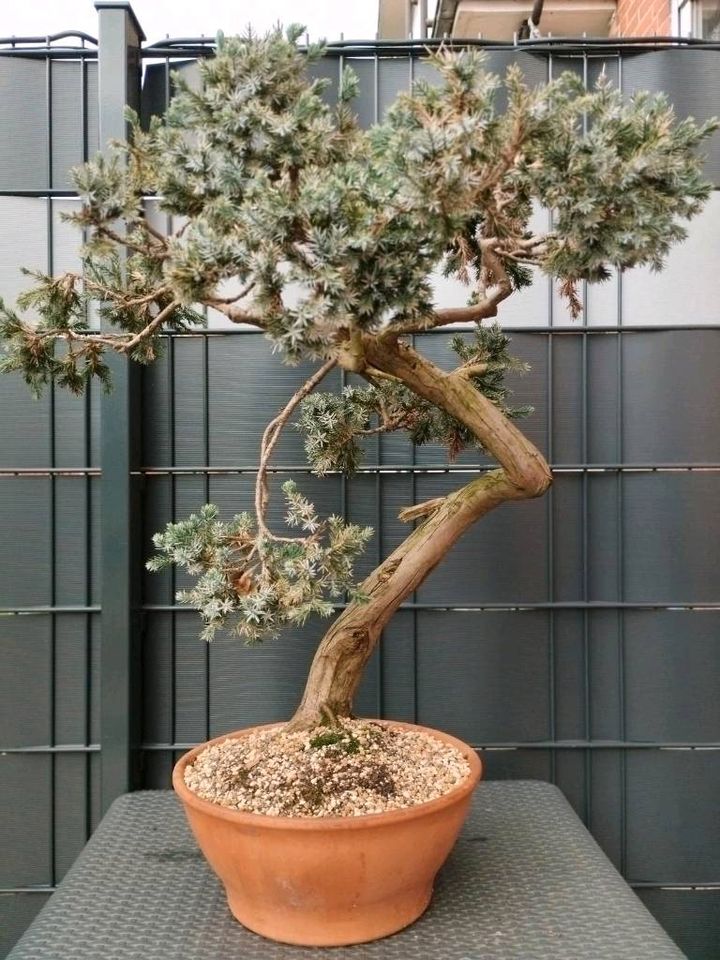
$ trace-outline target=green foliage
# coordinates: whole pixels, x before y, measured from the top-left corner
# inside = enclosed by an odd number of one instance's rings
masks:
[[[109,370],[104,360],[101,346],[92,342],[76,341],[57,344],[55,336],[46,336],[47,331],[52,328],[79,333],[84,328],[76,314],[75,295],[61,292],[50,278],[44,278],[41,305],[46,316],[34,326],[24,321],[0,299],[0,340],[4,341],[4,355],[0,359],[0,373],[19,372],[35,397],[39,396],[46,385],[53,382],[75,394],[81,394],[92,379],[99,380],[107,391],[110,386]],[[30,305],[38,294],[36,288],[22,298],[22,305]]]
[[[347,590],[354,599],[363,599],[353,582],[353,562],[372,534],[371,528],[363,528],[333,516],[323,521],[318,517],[312,504],[296,490],[295,484],[289,481],[282,487],[287,503],[287,524],[302,530],[304,536],[282,539],[258,533],[252,515],[243,513],[226,522],[219,520],[218,508],[210,503],[184,521],[168,524],[164,532],[155,535],[154,544],[158,552],[147,564],[149,570],[160,570],[173,565],[183,567],[198,580],[192,589],[178,593],[177,601],[197,605],[205,626],[201,637],[210,641],[219,628],[226,625],[249,644],[277,635],[283,626],[300,626],[313,614],[329,616],[334,610],[331,600],[340,598]]]
[[[495,111],[500,80],[482,71],[482,54],[469,50],[459,56],[442,52],[433,59],[444,81],[441,85],[417,84],[413,94],[400,96],[383,123],[369,133],[388,166],[392,165],[406,205],[417,217],[414,227],[424,242],[429,228],[445,229],[446,271],[459,276],[482,261],[478,235],[520,239],[528,234],[533,201],[554,211],[554,227],[540,264],[547,273],[563,281],[605,279],[610,265],[622,269],[645,263],[659,266],[670,245],[686,235],[679,221],[697,215],[712,186],[703,179],[698,147],[717,127],[717,122],[677,121],[664,95],[638,94],[625,101],[603,76],[594,90],[585,91],[581,79],[568,72],[546,86],[528,89],[517,66],[509,68],[504,83],[509,106],[503,115]],[[528,273],[510,267],[518,286],[526,284]],[[434,216],[442,218],[442,226],[434,224]],[[418,221],[426,208],[423,226]]]
[[[372,429],[372,422],[379,409],[380,395],[374,387],[362,388],[348,385],[344,387],[340,395],[323,392],[311,394],[302,402],[300,415],[296,426],[304,435],[306,456],[315,473],[321,476],[335,470],[348,475],[355,471],[363,460],[363,451],[359,438]]]
[[[20,372],[35,393],[51,380],[79,394],[93,378],[108,386],[107,350],[120,351],[145,364],[159,355],[163,329],[184,329],[203,321],[192,305],[227,306],[218,289],[227,283],[243,307],[232,318],[261,326],[285,361],[336,357],[350,344],[381,333],[416,332],[439,324],[430,277],[439,270],[467,285],[469,304],[491,302],[490,316],[503,296],[532,282],[537,268],[554,278],[577,311],[574,283],[606,279],[610,271],[647,263],[657,269],[710,192],[698,150],[717,124],[676,121],[665,97],[640,94],[626,100],[603,78],[591,92],[571,73],[537,89],[527,87],[515,66],[502,79],[487,73],[478,51],[440,51],[429,58],[438,83],[418,82],[370,130],[360,130],[353,107],[359,81],[350,69],[343,70],[337,105],[322,99],[328,81],[311,79],[306,67],[323,53],[320,45],[303,52],[297,47],[301,26],[263,36],[218,37],[217,57],[202,61],[200,89],[174,76],[175,95],[165,116],[143,128],[130,110],[131,136],[74,171],[82,207],[66,218],[85,233],[81,271],[57,277],[31,273],[33,287],[17,301],[30,318],[0,304],[0,335],[6,346],[0,369]],[[331,600],[355,591],[351,566],[371,533],[334,517],[322,520],[291,483],[284,488],[288,524],[301,532],[297,538],[278,538],[246,513],[223,523],[212,505],[157,534],[152,570],[178,563],[199,579],[180,599],[200,607],[207,640],[225,623],[251,643],[332,609]],[[452,457],[478,442],[465,425],[392,378],[356,365],[370,385],[306,397],[298,421],[314,471],[354,471],[362,461],[364,436],[387,430],[405,429],[416,443],[442,443]],[[512,406],[504,374],[520,367],[509,355],[507,338],[498,328],[478,328],[452,342],[461,375],[510,418],[529,412]],[[166,238],[148,222],[145,199],[150,196],[183,225]],[[530,215],[540,205],[552,212],[553,231],[533,237]],[[103,330],[89,329],[90,302],[98,304]]]
[[[23,319],[0,300],[0,339],[3,343],[5,356],[0,361],[0,372],[20,371],[36,397],[50,381],[81,395],[93,379],[99,381],[107,391],[111,385],[109,369],[104,359],[105,350],[114,336],[140,333],[153,318],[153,312],[167,306],[172,299],[168,289],[151,300],[144,297],[149,270],[143,254],[133,254],[123,264],[116,248],[98,252],[98,247],[90,245],[82,258],[82,272],[53,277],[39,271],[22,270],[35,284],[18,297],[17,304],[21,310],[35,312],[36,320]],[[144,364],[152,362],[161,353],[158,335],[140,340],[130,353],[131,359]],[[173,312],[166,325],[169,329],[184,330],[205,321],[201,314],[189,307],[180,307]],[[90,328],[88,318],[91,304],[95,305],[103,327],[103,332]],[[108,336],[108,324],[112,324],[113,335]]]
[[[711,187],[703,177],[697,149],[718,124],[713,120],[698,125],[692,118],[677,122],[666,96],[637,93],[628,101],[602,76],[595,90],[585,94],[567,75],[551,90],[541,136],[530,139],[525,146],[523,161],[517,170],[516,182],[554,212],[554,231],[542,268],[552,276],[572,280],[604,280],[609,265],[624,269],[645,264],[660,269],[671,246],[687,236],[681,221],[698,215]],[[588,131],[579,135],[584,116]]]
[[[478,51],[438,52],[430,57],[440,83],[420,82],[399,97],[382,121],[365,132],[356,124],[352,102],[359,86],[352,70],[344,69],[336,107],[322,100],[327,81],[309,79],[306,66],[322,54],[320,45],[302,53],[297,46],[298,26],[259,37],[221,38],[216,57],[201,62],[201,88],[193,89],[178,75],[168,113],[143,130],[131,111],[132,136],[74,171],[83,206],[68,218],[89,233],[84,273],[103,278],[107,315],[119,331],[137,332],[174,297],[184,307],[168,319],[177,324],[197,322],[190,305],[212,298],[224,280],[251,289],[254,311],[287,360],[328,356],[343,329],[377,331],[398,324],[428,324],[434,308],[430,275],[437,268],[475,287],[469,300],[477,299],[485,265],[480,239],[494,237],[506,253],[505,267],[515,289],[532,281],[529,261],[560,281],[569,297],[576,280],[602,281],[611,267],[660,266],[670,246],[685,235],[682,221],[697,214],[711,187],[702,177],[698,148],[716,124],[676,121],[665,97],[640,94],[626,100],[603,78],[591,92],[571,73],[535,90],[525,86],[519,68],[511,67],[503,79],[485,72]],[[58,339],[84,309],[83,293],[55,289],[50,278],[38,277],[26,303],[42,315],[46,339]],[[518,256],[517,244],[529,237],[531,209],[538,203],[552,210],[555,226],[533,258]],[[162,211],[188,220],[166,243],[145,220],[144,196],[158,194]],[[38,381],[38,369],[51,369],[25,328],[10,337],[29,337],[29,353],[16,344],[14,365],[26,364],[30,381]],[[117,265],[117,221],[124,222],[131,257],[125,273]],[[133,356],[144,363],[158,354],[157,330]],[[160,286],[160,298],[140,305],[133,302]],[[508,107],[498,111],[502,91]],[[79,385],[73,372],[67,385]]]

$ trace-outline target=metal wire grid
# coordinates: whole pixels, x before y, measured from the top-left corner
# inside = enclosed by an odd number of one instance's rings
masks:
[[[56,742],[57,640],[56,614],[68,613],[85,614],[82,640],[86,673],[89,682],[91,671],[92,614],[99,612],[99,607],[92,605],[91,588],[92,542],[92,500],[91,481],[99,472],[92,464],[91,436],[92,396],[89,391],[83,399],[84,449],[84,466],[68,473],[57,464],[59,414],[56,408],[55,385],[49,384],[47,414],[49,422],[47,459],[49,466],[38,471],[29,471],[29,476],[43,476],[48,479],[49,521],[47,531],[47,552],[50,566],[49,601],[45,611],[49,614],[48,716],[49,720],[49,742],[48,746],[19,748],[0,746],[0,755],[48,753],[50,796],[54,798],[56,790],[56,755],[71,753],[86,754],[85,775],[85,839],[89,838],[92,828],[91,755],[99,751],[99,745],[92,743],[89,698],[85,700],[84,719],[85,736],[83,744],[68,745]],[[56,189],[53,170],[53,65],[58,60],[77,60],[78,87],[77,100],[82,130],[81,160],[89,159],[88,118],[88,63],[97,59],[97,50],[87,47],[86,43],[96,44],[95,39],[85,34],[69,32],[46,37],[44,47],[27,51],[24,45],[40,43],[43,38],[15,37],[0,41],[0,46],[8,43],[9,49],[0,50],[0,56],[34,56],[45,60],[45,96],[44,113],[47,187],[34,190],[2,190],[0,196],[35,198],[46,205],[46,270],[52,275],[54,268],[56,201],[73,195],[66,189]],[[57,605],[58,478],[77,476],[84,483],[85,570],[85,603],[81,606]],[[25,887],[1,887],[0,893],[48,893],[55,889],[57,878],[57,842],[56,805],[53,801],[48,806],[49,867],[50,872],[48,885]],[[34,608],[10,607],[0,609],[2,615],[23,615],[39,612]],[[56,42],[70,37],[78,39],[81,46],[58,46]],[[0,471],[0,477],[25,475],[25,471]]]

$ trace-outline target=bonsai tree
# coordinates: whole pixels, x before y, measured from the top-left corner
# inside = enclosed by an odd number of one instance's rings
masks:
[[[82,207],[68,218],[86,233],[81,270],[51,277],[36,272],[18,307],[35,311],[31,320],[3,307],[0,331],[7,345],[3,369],[20,371],[35,392],[51,380],[79,394],[94,377],[109,387],[108,351],[148,364],[162,351],[162,333],[202,323],[197,304],[264,331],[281,361],[315,360],[318,369],[268,425],[262,437],[253,512],[222,520],[212,504],[157,535],[152,569],[179,563],[198,578],[181,599],[199,607],[207,641],[224,625],[251,644],[302,623],[312,614],[332,615],[337,600],[349,600],[319,643],[301,704],[290,725],[297,730],[348,716],[364,667],[390,617],[476,521],[503,503],[542,496],[552,481],[547,462],[516,425],[504,375],[513,365],[507,337],[491,321],[503,301],[542,273],[556,280],[574,316],[581,311],[577,283],[604,281],[611,271],[645,264],[659,269],[671,245],[686,236],[682,221],[697,214],[709,193],[695,149],[715,125],[676,120],[664,97],[641,94],[625,102],[604,78],[588,93],[573,74],[532,90],[513,66],[502,80],[485,72],[480,53],[439,51],[431,57],[438,83],[417,82],[369,131],[360,129],[352,108],[358,79],[346,68],[335,106],[321,97],[326,81],[309,79],[306,67],[323,49],[298,50],[299,27],[257,38],[219,39],[216,57],[203,63],[200,92],[175,77],[176,94],[165,116],[143,130],[130,114],[131,136],[74,172]],[[364,436],[406,430],[414,442],[445,445],[451,458],[468,446],[483,450],[499,464],[447,496],[406,508],[400,516],[415,526],[402,544],[357,586],[352,564],[372,533],[333,516],[322,520],[294,483],[284,484],[289,530],[283,535],[268,526],[268,467],[281,432],[293,418],[304,432],[308,461],[316,473],[351,472],[361,463]],[[411,344],[412,334],[457,324],[470,325],[471,335],[453,339],[458,365],[447,373]],[[439,268],[468,287],[466,305],[436,307],[430,275]],[[182,225],[168,236],[156,230],[145,213],[144,198],[154,196]],[[362,378],[339,393],[317,392],[325,376],[336,366]],[[552,211],[553,228],[544,234],[530,230],[531,214],[537,204]],[[91,329],[86,309],[98,301],[103,327]]]

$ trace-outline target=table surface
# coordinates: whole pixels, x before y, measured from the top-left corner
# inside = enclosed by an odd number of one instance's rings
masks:
[[[341,957],[348,960],[683,960],[684,956],[642,905],[593,840],[559,790],[548,784],[534,781],[484,782],[476,791],[472,811],[451,857],[439,876],[431,906],[419,921],[393,937],[365,945],[335,949],[301,948],[272,943],[244,929],[228,912],[220,884],[206,865],[189,830],[178,801],[170,791],[147,791],[125,795],[115,802],[62,884],[13,950],[7,960],[281,960]]]

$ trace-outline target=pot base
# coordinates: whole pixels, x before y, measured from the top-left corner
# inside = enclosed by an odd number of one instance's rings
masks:
[[[235,919],[252,932],[274,941],[297,946],[332,947],[348,946],[384,938],[400,931],[418,920],[429,906],[433,890],[432,886],[405,892],[402,897],[396,895],[390,905],[386,900],[373,904],[366,901],[354,908],[350,906],[342,917],[335,909],[332,913],[319,910],[305,909],[300,905],[294,910],[274,908],[269,915],[259,915],[254,904],[248,904],[243,896],[226,891],[228,906]]]

